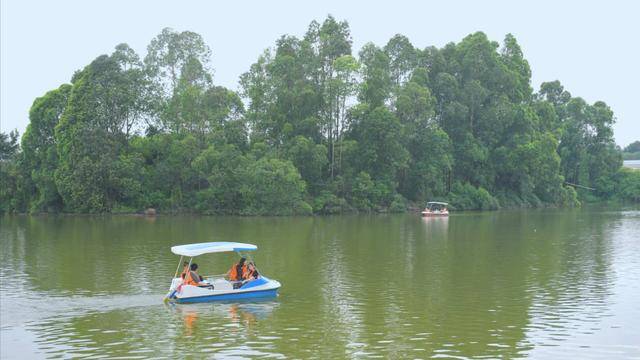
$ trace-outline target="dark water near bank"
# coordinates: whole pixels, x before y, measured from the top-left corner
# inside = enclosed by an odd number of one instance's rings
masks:
[[[581,209],[565,210],[494,212],[456,214],[447,219],[423,219],[415,215],[276,218],[189,217],[5,217],[0,220],[1,358],[107,358],[256,357],[289,358],[561,358],[640,359],[640,210]],[[179,259],[168,251],[172,244],[223,240],[256,243],[260,250],[253,256],[263,273],[283,283],[280,296],[273,301],[168,306],[161,303]],[[203,273],[223,273],[233,261],[231,254],[197,258]]]

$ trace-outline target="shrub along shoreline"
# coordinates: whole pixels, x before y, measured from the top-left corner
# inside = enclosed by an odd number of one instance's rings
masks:
[[[165,29],[151,41],[143,58],[125,44],[117,45],[112,54],[100,56],[72,76],[70,81],[36,99],[29,112],[29,124],[21,139],[16,132],[0,135],[0,212],[33,213],[137,213],[151,207],[162,213],[257,215],[327,214],[357,212],[401,212],[430,200],[444,200],[458,210],[485,210],[516,207],[573,207],[585,202],[609,200],[640,201],[640,173],[621,169],[622,156],[613,139],[614,112],[601,100],[592,104],[567,92],[559,81],[544,82],[536,93],[531,87],[531,70],[516,39],[508,33],[500,45],[480,31],[443,47],[416,48],[404,35],[395,35],[382,48],[369,42],[353,55],[349,24],[329,16],[322,23],[313,21],[301,37],[282,35],[239,79],[239,92],[215,85],[211,65],[212,52],[200,34]],[[574,189],[565,183],[579,184],[594,190]]]

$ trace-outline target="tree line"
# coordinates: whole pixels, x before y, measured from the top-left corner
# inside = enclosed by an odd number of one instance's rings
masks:
[[[616,198],[640,200],[640,173],[621,170],[621,152],[613,141],[614,112],[602,101],[591,104],[571,94],[557,81],[543,83],[536,93],[531,86],[531,69],[514,36],[508,34],[500,45],[480,31],[443,47],[416,48],[405,35],[395,35],[382,47],[369,42],[355,55],[348,23],[329,16],[322,22],[312,21],[303,37],[284,35],[263,52],[239,80],[239,92],[215,85],[211,65],[212,51],[198,33],[165,29],[151,41],[143,59],[126,44],[119,44],[111,55],[101,55],[73,75],[70,81],[36,99],[29,112],[30,123],[20,140],[16,132],[1,135],[0,160],[3,186],[0,195],[1,212],[135,212],[151,207],[166,212],[194,212],[210,214],[280,214],[340,213],[352,211],[402,211],[428,200],[448,200],[455,209],[492,209],[517,206],[576,206],[582,201]],[[596,189],[592,191],[573,188],[568,183]]]
[[[622,153],[624,161],[625,160],[640,160],[640,141],[634,141],[623,149],[623,153]]]

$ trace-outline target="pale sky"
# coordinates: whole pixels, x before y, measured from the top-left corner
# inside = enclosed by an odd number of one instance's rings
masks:
[[[16,128],[22,133],[28,123],[28,111],[34,99],[70,80],[72,74],[101,54],[110,53],[117,44],[126,42],[143,57],[148,42],[165,27],[194,31],[202,35],[213,51],[214,82],[237,90],[239,75],[248,70],[261,52],[283,34],[302,36],[313,19],[321,21],[329,14],[349,22],[354,42],[354,55],[366,41],[383,46],[396,32],[406,35],[416,47],[441,46],[452,41],[458,42],[469,33],[482,30],[493,40],[501,42],[507,32],[515,34],[533,71],[532,86],[537,90],[541,82],[558,79],[575,96],[581,96],[590,103],[602,99],[612,108],[617,118],[614,137],[621,147],[640,138],[640,48],[640,4],[635,1],[509,1],[390,1],[386,2],[341,0],[301,1],[62,1],[2,0],[1,5],[1,105],[0,131],[7,132]]]

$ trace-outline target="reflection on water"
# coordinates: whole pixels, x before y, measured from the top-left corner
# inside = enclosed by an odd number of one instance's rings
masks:
[[[196,355],[214,358],[247,357],[346,358],[375,357],[398,358],[635,358],[640,357],[640,308],[637,298],[640,288],[640,211],[611,211],[596,209],[571,211],[548,210],[454,214],[449,218],[422,218],[416,215],[297,218],[159,217],[153,221],[134,217],[9,217],[0,219],[1,358],[20,358],[28,354],[43,357],[173,358]],[[279,299],[255,302],[166,305],[161,303],[177,261],[168,248],[179,243],[224,240],[258,243],[260,249],[254,257],[263,273],[284,283]],[[233,255],[213,255],[197,261],[205,273],[223,273],[235,259]]]

